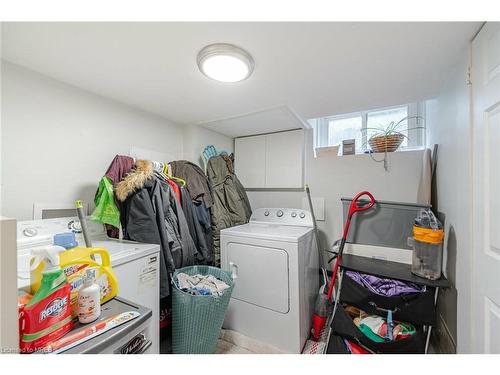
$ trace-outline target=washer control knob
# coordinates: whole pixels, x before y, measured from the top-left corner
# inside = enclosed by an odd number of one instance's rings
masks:
[[[302,219],[306,217],[304,216],[306,216],[304,212],[301,212],[299,215],[299,217]]]
[[[37,230],[34,228],[27,228],[23,230],[23,235],[27,237],[33,237],[37,235]]]
[[[283,211],[282,210],[278,210],[277,213],[277,217],[282,217],[283,215]]]
[[[264,216],[269,216],[269,212],[267,209],[264,213]]]
[[[296,212],[292,212],[291,215],[291,217],[295,218],[297,215],[297,213]]]

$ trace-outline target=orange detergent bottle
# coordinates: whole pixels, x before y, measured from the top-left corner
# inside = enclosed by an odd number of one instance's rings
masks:
[[[101,304],[116,296],[118,292],[118,282],[112,268],[109,254],[107,250],[103,248],[93,248],[79,247],[75,238],[74,233],[63,233],[54,235],[54,244],[62,246],[68,249],[60,254],[60,265],[66,276],[71,289],[70,304],[73,318],[78,316],[78,292],[83,285],[85,280],[86,270],[90,268],[95,269],[95,281],[100,287]],[[31,289],[32,293],[40,287],[41,276],[45,265],[43,263],[31,272]]]

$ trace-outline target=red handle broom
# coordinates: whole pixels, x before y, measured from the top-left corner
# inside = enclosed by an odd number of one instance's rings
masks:
[[[336,260],[332,270],[332,276],[326,298],[319,298],[313,317],[312,326],[312,335],[315,340],[319,339],[322,330],[326,322],[327,314],[327,304],[331,299],[342,255],[349,230],[351,220],[355,213],[369,210],[374,206],[375,200],[372,194],[366,190],[357,194],[353,199],[350,205],[348,215]],[[367,204],[366,201],[358,202],[363,196],[367,196],[369,200]]]

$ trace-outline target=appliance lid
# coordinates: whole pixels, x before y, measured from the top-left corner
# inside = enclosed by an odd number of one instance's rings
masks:
[[[93,247],[97,247],[106,249],[110,256],[111,262],[113,267],[135,259],[144,257],[153,253],[160,251],[160,245],[153,244],[139,243],[131,241],[112,239],[105,239],[103,240],[93,240]]]
[[[37,220],[19,221],[17,224],[17,244],[18,250],[31,248],[45,245],[49,245],[53,243],[53,238],[55,234],[73,232],[80,247],[85,245],[79,219],[76,217],[63,217],[65,218],[43,219]],[[92,221],[90,217],[86,217],[87,226],[91,239],[106,238],[106,232],[104,226],[100,223]]]
[[[80,222],[77,217],[66,217],[64,218],[46,219],[23,221],[17,222],[17,244],[18,266],[18,289],[25,289],[29,287],[30,283],[30,264],[32,257],[31,253],[33,249],[38,248],[52,244],[54,235],[60,233],[74,232],[79,247],[86,247],[81,230]],[[151,254],[159,251],[159,245],[139,243],[131,241],[112,239],[108,238],[105,231],[104,225],[93,221],[87,216],[87,225],[92,241],[93,247],[101,247],[108,250],[113,267]]]
[[[301,226],[283,225],[267,223],[260,223],[252,222],[250,223],[221,230],[221,235],[228,235],[244,237],[264,239],[287,242],[297,242],[311,231],[312,231],[312,227]]]

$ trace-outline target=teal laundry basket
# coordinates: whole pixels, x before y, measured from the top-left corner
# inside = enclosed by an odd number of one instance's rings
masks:
[[[218,268],[209,266],[190,266],[176,270],[173,276],[172,299],[172,350],[174,354],[211,354],[214,352],[234,286],[233,281],[229,273]],[[180,273],[185,273],[192,276],[197,274],[206,275],[212,275],[226,283],[230,287],[223,292],[221,296],[215,296],[191,295],[179,289],[177,285],[177,275]]]

